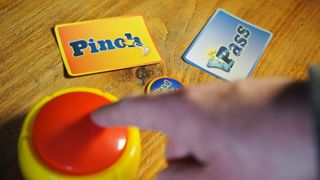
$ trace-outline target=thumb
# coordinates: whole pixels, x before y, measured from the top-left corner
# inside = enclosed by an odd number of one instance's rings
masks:
[[[167,169],[159,174],[156,179],[159,180],[180,180],[178,179],[186,180],[205,179],[209,179],[213,178],[212,175],[210,177],[207,167],[195,164],[184,162],[178,162],[174,163],[171,163],[168,169]]]

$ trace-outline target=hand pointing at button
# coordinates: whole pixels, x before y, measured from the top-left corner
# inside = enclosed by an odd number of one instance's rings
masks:
[[[247,180],[287,180],[316,179],[316,157],[313,133],[311,108],[308,99],[308,89],[306,83],[280,79],[266,79],[262,80],[251,80],[235,82],[224,82],[208,84],[190,88],[177,95],[147,96],[126,99],[115,104],[103,107],[92,114],[92,118],[97,125],[104,126],[134,125],[144,129],[161,130],[168,136],[169,142],[167,149],[167,159],[174,163],[169,165],[169,168],[159,175],[158,179],[182,179]],[[181,161],[184,157],[192,156],[198,163]]]

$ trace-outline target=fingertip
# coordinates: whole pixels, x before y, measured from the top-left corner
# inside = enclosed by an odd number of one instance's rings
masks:
[[[149,128],[148,124],[150,124],[151,117],[150,119],[151,114],[149,113],[152,108],[150,105],[151,103],[141,96],[136,98],[131,98],[125,99],[116,103],[104,106],[91,113],[91,118],[93,122],[97,125],[101,127],[120,126],[136,126],[145,128]]]
[[[91,119],[94,124],[100,127],[106,127],[106,124],[103,122],[102,121],[100,117],[101,115],[101,111],[100,109],[102,108],[99,108],[99,109],[91,113],[90,116]]]
[[[121,125],[121,121],[117,121],[117,119],[122,118],[119,116],[118,109],[118,103],[113,103],[115,104],[107,105],[103,106],[91,113],[90,116],[93,123],[100,127],[108,127],[117,125]]]

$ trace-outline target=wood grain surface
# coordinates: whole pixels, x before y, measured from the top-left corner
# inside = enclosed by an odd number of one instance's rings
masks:
[[[307,79],[307,67],[311,64],[320,64],[320,0],[244,0],[240,1],[232,0],[168,0],[164,1],[154,0],[137,1],[129,0],[125,1],[77,0],[54,1],[36,0],[1,0],[0,5],[0,136],[0,179],[21,179],[21,175],[18,167],[16,146],[19,133],[24,117],[36,102],[59,89],[78,86],[86,86],[100,89],[121,98],[128,96],[144,94],[145,85],[152,79],[162,75],[175,77],[187,85],[217,80],[216,78],[184,62],[181,57],[183,53],[209,18],[217,8],[222,8],[254,24],[273,32],[273,39],[261,59],[250,78],[260,77],[281,76],[297,79]],[[79,21],[127,15],[138,15],[144,16],[151,33],[164,59],[160,64],[71,78],[66,75],[60,54],[52,29],[55,25]],[[163,157],[165,140],[165,136],[158,132],[142,131],[142,156],[138,179],[150,179],[167,165]]]

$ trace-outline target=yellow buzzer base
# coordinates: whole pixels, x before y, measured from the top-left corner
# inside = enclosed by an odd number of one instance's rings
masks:
[[[39,159],[35,153],[32,145],[31,138],[33,121],[41,107],[49,101],[54,98],[63,94],[74,92],[90,92],[105,97],[111,101],[116,103],[117,99],[113,96],[102,92],[96,89],[88,88],[72,88],[60,90],[52,95],[53,96],[46,97],[36,104],[27,116],[23,125],[18,144],[18,150],[19,162],[22,173],[25,179],[32,180],[82,180],[126,180],[135,179],[137,172],[140,160],[141,149],[140,140],[140,136],[139,129],[135,127],[128,127],[128,137],[126,147],[123,153],[117,162],[106,170],[94,174],[84,175],[69,175],[63,174],[52,169],[43,164]]]

